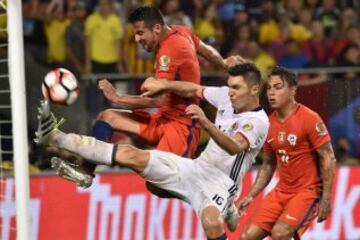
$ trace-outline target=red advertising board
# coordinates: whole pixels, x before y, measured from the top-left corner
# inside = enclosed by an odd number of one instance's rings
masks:
[[[92,187],[85,190],[76,187],[71,183],[54,176],[37,176],[31,178],[31,198],[30,202],[31,228],[31,239],[50,240],[71,240],[86,239],[90,240],[111,239],[205,239],[202,228],[190,206],[178,200],[160,199],[146,192],[144,181],[134,174],[103,174],[98,175]],[[337,169],[333,198],[333,210],[331,215],[325,223],[319,224],[314,223],[304,236],[304,239],[360,239],[360,167],[342,167]],[[16,239],[14,188],[14,178],[6,178],[1,182],[0,209],[0,240]],[[229,239],[239,239],[239,233],[264,195],[260,195],[248,211],[247,215],[240,219],[240,227],[236,232],[228,235]],[[243,192],[246,193],[249,189],[256,176],[256,170],[247,174],[243,181]],[[275,183],[276,177],[265,192],[268,192]]]

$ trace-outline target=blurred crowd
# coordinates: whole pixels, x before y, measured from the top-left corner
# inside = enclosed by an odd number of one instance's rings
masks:
[[[168,24],[180,24],[189,26],[203,41],[214,46],[225,56],[238,54],[252,61],[264,72],[275,64],[291,68],[324,67],[333,66],[360,66],[360,35],[359,18],[360,2],[355,0],[246,0],[104,0],[25,0],[23,5],[25,43],[31,48],[37,60],[52,66],[69,66],[78,73],[118,72],[123,73],[144,73],[151,72],[153,67],[152,56],[135,43],[131,27],[127,20],[127,15],[140,4],[151,4],[160,8]],[[212,65],[201,58],[202,70],[216,70]],[[346,77],[355,79],[356,75],[349,73]]]
[[[70,69],[78,76],[91,73],[127,73],[134,74],[151,73],[153,69],[153,54],[147,52],[139,45],[135,43],[131,26],[127,19],[129,13],[142,4],[157,6],[162,12],[168,25],[181,24],[192,28],[201,40],[219,50],[223,56],[239,55],[256,64],[264,74],[273,66],[278,65],[293,69],[342,66],[347,67],[360,67],[360,1],[354,0],[156,0],[23,0],[23,24],[25,48],[36,62],[47,67],[64,67]],[[341,135],[344,121],[341,115],[332,125],[337,127],[330,132],[338,132],[334,145],[339,162],[351,165],[360,163],[360,116],[354,107],[346,117],[352,119],[353,125],[348,135]],[[343,79],[360,79],[359,72],[348,70],[336,77]],[[216,68],[204,59],[200,58],[201,71],[216,71]],[[0,18],[0,26],[6,26],[4,18]],[[0,40],[5,37],[4,32],[0,32]]]

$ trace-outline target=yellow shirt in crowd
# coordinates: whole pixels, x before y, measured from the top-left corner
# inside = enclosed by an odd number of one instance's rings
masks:
[[[120,18],[117,15],[113,14],[110,15],[105,18],[98,13],[93,13],[87,18],[85,25],[85,33],[91,40],[91,59],[94,61],[105,64],[109,63],[113,63],[118,61],[118,40],[123,36],[123,30]]]
[[[45,25],[45,30],[48,42],[48,60],[50,63],[53,62],[64,62],[66,59],[65,33],[66,29],[70,23],[70,22],[69,18],[64,20],[53,20],[46,24]]]
[[[198,37],[202,40],[206,38],[207,37],[211,37],[215,38],[216,36],[216,29],[214,25],[210,22],[204,19],[198,19],[200,20],[196,21],[195,28],[195,32]]]
[[[252,62],[258,67],[261,72],[263,76],[266,76],[267,72],[270,68],[274,67],[276,63],[272,56],[265,52],[261,52],[255,59],[248,59]]]

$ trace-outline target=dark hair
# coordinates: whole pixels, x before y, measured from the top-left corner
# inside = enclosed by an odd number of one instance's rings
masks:
[[[289,85],[290,86],[297,86],[298,84],[298,80],[296,74],[285,68],[280,66],[277,66],[273,68],[269,74],[269,78],[271,76],[279,76],[282,80],[287,82]]]
[[[135,22],[144,21],[145,24],[150,27],[154,26],[155,24],[159,24],[164,25],[164,21],[162,13],[157,8],[149,6],[144,5],[139,7],[133,11],[130,15],[128,19],[130,23],[134,24]]]
[[[228,74],[229,72],[230,76],[243,76],[245,81],[248,83],[260,84],[261,82],[261,74],[259,70],[254,64],[250,63],[243,63],[245,64],[240,64],[233,66],[228,69]]]

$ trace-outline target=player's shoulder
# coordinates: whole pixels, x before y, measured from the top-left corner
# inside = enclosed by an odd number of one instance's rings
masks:
[[[319,114],[315,111],[308,107],[302,104],[299,104],[298,114],[297,112],[297,114],[299,118],[305,120],[303,121],[314,119],[321,119]]]
[[[187,26],[181,25],[171,25],[171,28],[182,33],[192,34],[193,33],[192,29]]]

